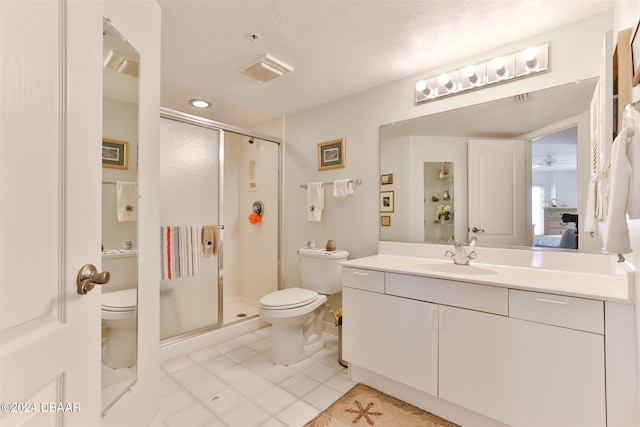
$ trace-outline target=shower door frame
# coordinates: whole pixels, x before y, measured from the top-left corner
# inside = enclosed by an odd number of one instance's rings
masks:
[[[161,340],[161,346],[172,344],[222,328],[224,324],[223,300],[224,268],[224,217],[223,213],[224,199],[224,141],[225,131],[278,144],[278,206],[282,207],[283,178],[281,169],[283,160],[283,140],[280,138],[230,125],[168,108],[160,107],[160,118],[167,119],[208,129],[219,131],[218,150],[219,157],[218,174],[218,212],[219,224],[223,227],[218,248],[218,316],[216,324],[211,325]],[[277,289],[282,289],[282,214],[278,208],[277,235]]]

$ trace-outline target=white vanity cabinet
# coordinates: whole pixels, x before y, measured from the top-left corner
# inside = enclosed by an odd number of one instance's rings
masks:
[[[343,273],[343,306],[349,306],[349,315],[343,318],[343,360],[356,361],[358,365],[430,394],[437,395],[438,361],[437,305],[384,294],[384,273],[379,272],[344,268]]]
[[[344,267],[343,272],[343,357],[351,363],[512,426],[605,426],[604,302],[419,276]]]

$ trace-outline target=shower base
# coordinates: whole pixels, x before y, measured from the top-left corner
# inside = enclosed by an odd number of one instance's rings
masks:
[[[232,298],[225,298],[223,302],[223,324],[225,325],[250,318],[259,315],[259,306],[258,302],[247,298],[239,297],[234,297]]]

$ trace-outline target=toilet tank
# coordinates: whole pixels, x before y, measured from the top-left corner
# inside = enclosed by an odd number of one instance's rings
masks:
[[[302,280],[302,287],[326,295],[335,294],[341,292],[342,288],[342,266],[338,263],[347,260],[349,253],[343,250],[331,251],[327,251],[323,249],[304,249],[298,250]]]
[[[104,251],[102,257],[102,267],[101,271],[108,271],[110,274],[110,281],[103,287],[103,292],[110,292],[134,288],[137,288],[138,276],[138,260],[137,251],[132,250]]]

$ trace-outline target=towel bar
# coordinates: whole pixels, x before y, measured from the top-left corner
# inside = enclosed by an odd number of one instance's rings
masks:
[[[348,181],[357,185],[362,185],[362,179],[351,179]],[[335,183],[332,181],[330,182],[322,182],[323,185],[332,185]],[[301,183],[300,188],[305,189],[307,188],[307,184],[302,184]]]

